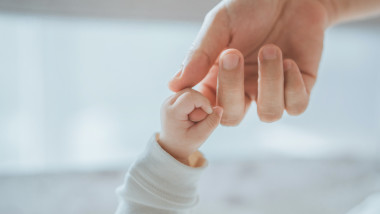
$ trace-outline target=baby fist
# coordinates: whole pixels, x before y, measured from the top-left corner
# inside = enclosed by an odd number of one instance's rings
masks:
[[[185,89],[168,98],[163,104],[161,110],[161,116],[162,130],[159,136],[158,141],[162,148],[175,158],[181,162],[187,164],[189,158],[193,153],[198,151],[198,149],[204,142],[218,125],[222,117],[223,109],[219,106],[212,108],[209,100],[200,93],[192,89]],[[197,109],[200,109],[207,113],[206,117],[199,121],[191,121],[188,115]]]

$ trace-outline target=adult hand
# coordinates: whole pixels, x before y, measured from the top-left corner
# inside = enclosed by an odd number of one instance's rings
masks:
[[[184,62],[183,67],[169,83],[170,89],[176,92],[188,87],[192,87],[201,82],[200,90],[213,104],[217,103],[225,109],[221,123],[225,125],[235,125],[239,124],[252,101],[256,101],[259,118],[263,121],[270,122],[280,119],[284,110],[293,115],[301,114],[307,107],[311,89],[315,83],[323,46],[324,31],[330,22],[326,2],[315,0],[272,0],[268,1],[256,0],[224,0],[207,14],[201,29],[189,53]]]

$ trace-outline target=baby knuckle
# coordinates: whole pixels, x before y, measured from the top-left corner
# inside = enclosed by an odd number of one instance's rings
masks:
[[[161,110],[162,114],[166,116],[167,115],[172,115],[174,112],[174,108],[170,106],[166,108],[164,108]]]
[[[183,95],[183,99],[186,100],[193,100],[194,99],[194,95],[190,92],[185,92]]]

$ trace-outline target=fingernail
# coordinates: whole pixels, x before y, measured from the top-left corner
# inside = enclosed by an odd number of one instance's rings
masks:
[[[266,47],[262,49],[263,58],[266,60],[273,60],[277,58],[277,52],[276,48],[272,47]]]
[[[237,68],[239,63],[239,56],[235,54],[227,54],[223,56],[222,61],[223,69],[228,70],[232,70]]]

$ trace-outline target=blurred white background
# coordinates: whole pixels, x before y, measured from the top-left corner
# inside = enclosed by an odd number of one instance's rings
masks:
[[[41,8],[46,2],[36,0],[30,3],[6,1],[0,2],[0,63],[0,173],[4,176],[23,174],[39,175],[54,172],[120,169],[125,172],[126,167],[142,150],[150,136],[160,129],[159,113],[161,102],[172,93],[167,88],[167,82],[178,69],[200,27],[202,18],[215,2],[201,3],[181,14],[174,5],[172,10],[156,7],[156,12],[148,13],[144,8],[144,2],[133,1],[132,13],[125,13],[125,18],[120,8],[111,15],[112,9],[100,10],[104,4],[92,5],[86,10],[72,10],[66,5],[75,4],[71,1],[61,7],[53,3],[51,7]],[[299,117],[291,117],[285,114],[281,121],[270,124],[259,122],[254,105],[238,127],[220,127],[202,148],[210,162],[223,163],[283,160],[320,161],[350,161],[367,162],[377,167],[380,160],[380,39],[380,21],[376,19],[337,26],[326,31],[325,46],[317,83],[314,88],[308,110]],[[192,16],[191,11],[199,11]]]
[[[159,115],[160,103],[172,93],[167,89],[167,82],[178,69],[200,26],[198,22],[123,20],[1,14],[0,19],[1,73],[0,82],[1,109],[0,152],[0,170],[34,169],[42,170],[46,168],[89,166],[94,167],[131,161],[143,147],[149,136],[160,128]],[[380,97],[379,79],[380,25],[362,24],[335,27],[326,33],[325,49],[317,83],[313,91],[309,108],[304,114],[298,117],[285,116],[281,121],[271,124],[259,122],[254,106],[241,125],[234,128],[220,127],[204,147],[205,154],[211,158],[255,158],[272,155],[287,155],[306,158],[347,157],[376,158],[379,151]]]

